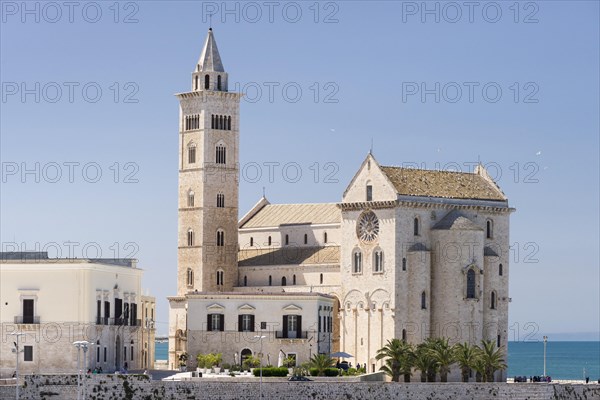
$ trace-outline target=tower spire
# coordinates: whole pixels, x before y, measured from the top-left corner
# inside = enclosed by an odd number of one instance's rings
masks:
[[[221,59],[215,39],[213,33],[212,28],[209,28],[208,34],[206,39],[204,45],[202,52],[199,59],[197,67],[198,71],[207,72],[224,72],[224,68]]]

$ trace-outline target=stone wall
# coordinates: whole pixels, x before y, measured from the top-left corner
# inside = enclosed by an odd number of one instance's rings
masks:
[[[426,384],[422,383],[340,382],[324,381],[302,382],[288,382],[280,378],[265,378],[262,388],[264,398],[273,400],[294,398],[319,400],[387,398],[408,398],[414,400],[448,400],[493,399],[537,400],[600,399],[600,385],[525,384],[490,383],[486,384],[434,383]],[[100,375],[87,376],[88,392],[88,399],[99,400],[157,400],[161,399],[180,400],[190,400],[210,398],[215,400],[254,399],[259,397],[259,379],[238,381],[222,379],[200,379],[195,382],[173,382],[151,381],[144,376]],[[58,400],[73,400],[77,398],[76,375],[42,375],[25,377],[20,399],[27,400],[51,399]],[[14,386],[0,386],[0,400],[14,399]]]

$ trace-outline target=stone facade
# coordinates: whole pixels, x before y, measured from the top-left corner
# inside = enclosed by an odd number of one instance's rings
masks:
[[[274,400],[286,400],[290,398],[319,400],[342,399],[352,400],[397,398],[419,400],[469,400],[492,399],[535,400],[571,400],[580,399],[595,400],[600,399],[600,385],[594,384],[534,384],[522,383],[518,384],[498,383],[493,384],[425,383],[396,383],[335,381],[327,380],[308,382],[290,382],[275,378],[265,378],[262,387],[263,397]],[[223,400],[254,399],[259,397],[260,384],[256,378],[248,380],[209,379],[201,378],[195,382],[173,382],[151,381],[144,376],[102,375],[92,375],[85,379],[87,394],[94,400],[124,399],[133,400],[197,400],[207,398]],[[20,398],[24,400],[52,399],[71,400],[77,399],[77,376],[46,376],[26,376]],[[15,386],[0,386],[0,400],[15,399]]]

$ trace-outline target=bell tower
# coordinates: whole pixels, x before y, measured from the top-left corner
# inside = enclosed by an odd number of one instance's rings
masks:
[[[228,75],[224,69],[211,27],[208,32],[201,55],[192,73],[192,91],[176,95],[180,102],[179,127],[178,270],[178,295],[182,296],[191,291],[208,292],[231,291],[237,281],[238,217],[239,135],[239,106],[241,94],[228,92]]]

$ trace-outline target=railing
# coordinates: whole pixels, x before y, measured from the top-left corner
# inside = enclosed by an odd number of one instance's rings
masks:
[[[301,331],[299,336],[296,331],[291,331],[287,332],[281,331],[275,331],[275,337],[278,339],[307,339],[308,335],[308,331]]]
[[[109,319],[111,318],[105,317],[97,317],[96,320],[96,324],[99,325],[109,325]]]
[[[14,319],[14,323],[17,324],[40,324],[40,317],[38,316],[15,316]]]
[[[100,318],[98,319],[102,320],[107,323],[98,323],[97,321],[97,324],[104,325],[127,326],[141,326],[141,319],[137,319],[132,321],[130,318],[125,318],[119,317],[121,318]]]

